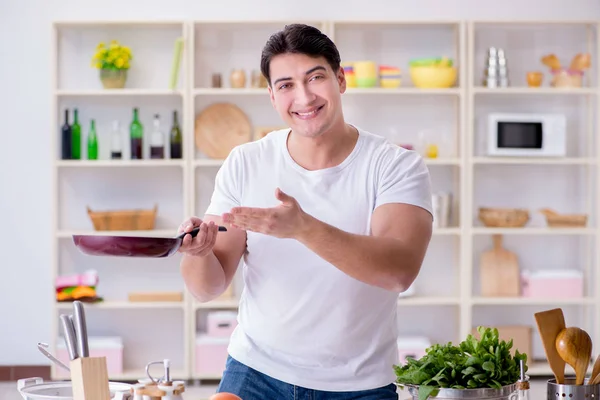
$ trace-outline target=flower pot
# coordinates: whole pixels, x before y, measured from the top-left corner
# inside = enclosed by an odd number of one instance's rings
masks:
[[[109,89],[124,88],[126,82],[127,76],[127,70],[123,69],[100,69],[100,78],[104,88]]]

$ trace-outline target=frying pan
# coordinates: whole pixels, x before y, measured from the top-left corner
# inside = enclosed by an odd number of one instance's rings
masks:
[[[197,236],[200,228],[196,227],[190,232],[184,233],[172,238],[156,237],[121,236],[97,235],[73,235],[73,240],[76,247],[85,254],[95,256],[110,256],[133,257],[156,258],[167,257],[177,252],[181,245],[185,235],[189,233],[193,237]],[[218,231],[224,232],[228,230],[223,226],[219,226]]]

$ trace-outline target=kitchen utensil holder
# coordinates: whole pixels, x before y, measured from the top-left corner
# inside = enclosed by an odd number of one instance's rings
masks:
[[[583,385],[575,385],[576,381],[574,377],[569,378],[565,377],[565,384],[557,384],[555,379],[548,380],[547,385],[547,400],[569,399],[570,400],[591,400],[600,399],[600,384],[594,385],[588,385],[589,378],[586,378]]]
[[[106,400],[111,398],[110,394],[107,364],[106,357],[80,357],[70,361],[71,377],[73,392],[73,400]]]

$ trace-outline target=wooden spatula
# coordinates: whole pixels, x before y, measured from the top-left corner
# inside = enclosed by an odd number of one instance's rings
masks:
[[[534,314],[539,333],[542,340],[546,356],[551,369],[555,377],[557,384],[564,384],[564,372],[566,363],[560,356],[556,348],[556,339],[560,331],[565,328],[565,321],[563,312],[561,308],[557,308]]]

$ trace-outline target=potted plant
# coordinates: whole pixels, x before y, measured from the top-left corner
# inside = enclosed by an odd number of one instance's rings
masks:
[[[409,358],[404,366],[393,366],[397,377],[396,384],[402,388],[408,388],[414,400],[455,399],[496,399],[509,400],[514,398],[518,383],[527,370],[527,355],[516,350],[511,354],[513,343],[512,339],[508,342],[499,339],[498,329],[479,326],[477,330],[480,336],[479,340],[470,335],[456,347],[453,343],[443,344],[436,344],[428,348],[425,355],[419,359]]]
[[[96,46],[96,52],[92,59],[92,66],[100,70],[100,79],[105,89],[124,88],[127,77],[127,72],[130,67],[130,61],[133,59],[130,47],[121,45],[117,40],[112,40],[107,47],[102,41]]]

